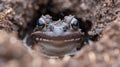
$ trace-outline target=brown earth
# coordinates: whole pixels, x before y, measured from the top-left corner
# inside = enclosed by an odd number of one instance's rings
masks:
[[[118,0],[0,0],[0,67],[50,67],[97,67],[120,67],[120,1]],[[74,15],[80,22],[80,27],[85,34],[92,40],[93,40],[93,43],[89,45],[89,44],[84,46],[77,55],[73,56],[75,57],[66,56],[63,58],[52,58],[50,59],[42,57],[39,53],[35,52],[32,52],[28,50],[27,49],[22,41],[26,34],[30,34],[34,28],[38,19],[41,15],[46,15],[44,14],[48,14],[52,16],[53,20],[63,19],[64,16],[69,15]],[[98,30],[100,27],[101,31]]]

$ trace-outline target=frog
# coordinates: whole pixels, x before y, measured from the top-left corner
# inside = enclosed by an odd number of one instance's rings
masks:
[[[79,27],[79,23],[77,19],[73,16],[71,15],[63,17],[65,18],[61,20],[62,19],[56,20],[52,20],[52,17],[49,15],[42,15],[39,19],[36,25],[36,26],[33,31],[30,35],[27,40],[27,43],[30,47],[30,44],[32,48],[34,51],[34,46],[38,45],[36,46],[40,47],[40,53],[41,53],[48,56],[59,56],[72,55],[78,51],[80,50],[81,46],[84,41],[83,37],[84,35],[84,34]]]

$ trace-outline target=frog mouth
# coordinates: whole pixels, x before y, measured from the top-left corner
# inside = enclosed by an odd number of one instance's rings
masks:
[[[51,42],[54,43],[52,42],[57,43],[72,42],[76,42],[81,40],[82,38],[82,34],[84,34],[79,31],[75,32],[73,32],[73,33],[62,36],[54,36],[46,35],[45,32],[37,31],[31,34],[33,37],[34,39],[35,37],[35,40],[39,42],[39,41],[46,42]]]

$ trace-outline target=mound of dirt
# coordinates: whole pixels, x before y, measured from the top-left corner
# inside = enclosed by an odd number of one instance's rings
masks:
[[[39,66],[46,67],[94,67],[120,67],[120,17],[120,1],[118,0],[0,0],[0,67],[41,67]],[[74,57],[66,56],[62,58],[48,58],[42,57],[40,53],[35,51],[29,51],[29,49],[24,45],[23,38],[31,33],[36,25],[37,21],[38,21],[39,17],[47,14],[51,15],[53,20],[63,19],[65,15],[66,16],[69,15],[73,15],[78,19],[80,23],[79,27],[81,28],[82,32],[84,32],[86,36],[87,37],[91,40],[88,45],[85,41],[85,45]]]

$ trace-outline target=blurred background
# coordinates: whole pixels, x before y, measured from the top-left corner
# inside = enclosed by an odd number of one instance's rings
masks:
[[[0,0],[0,67],[57,67],[105,67],[120,67],[120,0]],[[86,44],[74,57],[66,56],[62,58],[50,58],[50,59],[43,57],[37,52],[33,52],[29,51],[29,49],[24,46],[23,39],[26,35],[31,33],[36,25],[37,20],[38,20],[41,15],[45,15],[47,14],[51,15],[53,20],[63,19],[66,16],[70,15],[74,15],[80,22],[80,28],[84,33],[88,34],[88,32],[92,32],[96,30],[97,27],[102,24],[102,30],[96,35],[90,35],[89,37],[92,41],[91,45],[86,43]]]

